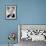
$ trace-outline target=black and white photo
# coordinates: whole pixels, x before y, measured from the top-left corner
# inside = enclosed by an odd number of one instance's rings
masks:
[[[6,6],[6,19],[16,19],[16,6],[14,5],[10,5]]]

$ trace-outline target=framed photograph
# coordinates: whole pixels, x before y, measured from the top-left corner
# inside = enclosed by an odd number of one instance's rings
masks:
[[[9,19],[11,20],[14,19],[12,20],[16,19],[16,5],[6,5],[6,17],[5,15],[6,19]]]
[[[46,24],[20,24],[18,25],[18,42],[21,42],[22,43],[23,40],[23,43],[24,43],[24,40],[28,41],[27,40],[31,40],[31,41],[46,41]],[[23,45],[24,45],[24,44]]]

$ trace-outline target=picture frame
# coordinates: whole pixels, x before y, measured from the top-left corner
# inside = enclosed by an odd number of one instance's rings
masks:
[[[5,12],[5,19],[8,20],[15,20],[16,18],[16,5],[6,5]]]
[[[31,41],[46,41],[46,24],[20,24],[18,25],[18,41],[20,43],[22,40],[26,40],[27,41],[27,40],[31,40]],[[29,36],[26,38],[24,37],[25,35],[23,35],[25,33],[23,32],[23,34],[22,34],[23,29],[24,31],[27,31],[28,30],[27,34],[26,34],[26,36]],[[32,36],[34,36],[32,37]],[[33,32],[33,33],[32,33]],[[28,35],[27,34],[28,34]],[[38,36],[39,35],[39,36]],[[37,36],[37,37],[36,36]],[[22,39],[21,39],[22,38]]]

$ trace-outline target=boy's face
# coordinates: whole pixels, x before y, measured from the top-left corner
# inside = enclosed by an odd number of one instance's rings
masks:
[[[15,9],[14,7],[7,7],[7,9],[9,13],[9,14],[13,14],[13,13]]]
[[[12,7],[9,9],[9,13],[12,14],[13,14],[14,10]]]

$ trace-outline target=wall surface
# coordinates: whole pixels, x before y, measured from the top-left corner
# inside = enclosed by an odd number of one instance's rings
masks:
[[[7,44],[8,43],[8,39],[7,38],[9,33],[12,32],[16,32],[16,35],[18,31],[17,26],[19,24],[46,24],[46,0],[0,0],[0,44]],[[12,4],[16,5],[17,9],[17,19],[15,20],[5,20],[5,6],[11,4],[12,6]],[[18,38],[16,40],[16,44],[18,41],[17,40]]]

